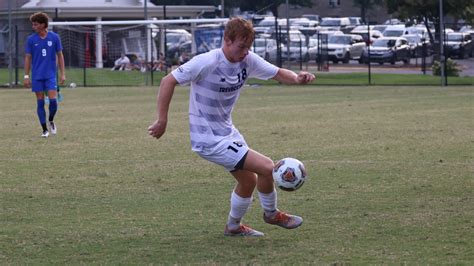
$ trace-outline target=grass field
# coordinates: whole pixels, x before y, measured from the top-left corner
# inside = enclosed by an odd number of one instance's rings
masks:
[[[114,87],[125,86],[140,86],[159,85],[161,79],[165,73],[161,72],[153,72],[153,77],[150,72],[143,73],[139,71],[110,71],[110,69],[99,69],[89,68],[85,70],[78,68],[69,68],[66,70],[68,83],[73,82],[80,86],[110,86]],[[440,77],[429,74],[423,75],[420,70],[420,74],[375,73],[378,71],[374,68],[371,78],[370,85],[413,85],[436,86],[441,84]],[[368,73],[336,73],[318,72],[318,85],[327,85],[364,86],[369,85],[369,80]],[[463,85],[465,86],[474,85],[474,77],[463,76],[461,77],[448,77],[447,85]],[[0,69],[0,86],[8,82],[9,78],[9,74],[8,69]],[[275,85],[278,83],[274,80],[264,81],[251,79],[250,83],[265,85]],[[22,77],[24,72],[21,68],[18,75]],[[293,66],[293,70],[297,72],[300,69]],[[308,70],[315,72],[314,66]],[[23,82],[23,79],[18,82]]]
[[[279,208],[304,217],[304,225],[292,231],[264,224],[258,198],[243,221],[264,233],[266,237],[255,239],[227,238],[222,235],[228,212],[230,193],[235,182],[224,170],[205,161],[190,151],[187,122],[188,87],[177,88],[173,99],[167,133],[160,141],[147,136],[146,128],[154,120],[156,87],[120,87],[63,89],[64,100],[57,117],[58,135],[47,139],[40,138],[41,131],[36,118],[34,96],[26,89],[0,90],[0,264],[141,264],[261,265],[276,264],[447,264],[472,265],[474,261],[474,87],[339,87],[307,86],[303,87],[262,86],[245,88],[234,111],[233,120],[252,147],[276,160],[290,155],[305,162],[310,178],[300,190],[292,193],[279,191]]]

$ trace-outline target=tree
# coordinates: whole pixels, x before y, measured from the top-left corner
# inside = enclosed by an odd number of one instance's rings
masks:
[[[440,25],[439,22],[439,0],[385,0],[388,12],[389,14],[398,13],[400,18],[411,19],[417,19],[424,22],[430,35],[431,43],[435,39],[439,40]],[[464,19],[467,21],[472,22],[474,14],[474,0],[443,0],[443,14],[452,16],[455,20],[460,19]],[[433,22],[437,33],[435,38],[433,37],[428,24],[429,20]]]
[[[359,8],[360,8],[361,14],[361,19],[367,23],[369,23],[369,21],[365,21],[366,19],[366,15],[368,10],[372,9],[374,6],[379,5],[379,6],[383,5],[383,0],[353,0],[353,6]]]

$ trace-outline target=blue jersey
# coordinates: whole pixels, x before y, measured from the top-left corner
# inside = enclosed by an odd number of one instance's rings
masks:
[[[25,54],[31,54],[32,58],[32,79],[37,80],[44,80],[54,78],[56,78],[56,53],[62,51],[62,45],[59,37],[55,32],[48,31],[47,36],[43,39],[36,33],[34,33],[29,36],[25,45]]]

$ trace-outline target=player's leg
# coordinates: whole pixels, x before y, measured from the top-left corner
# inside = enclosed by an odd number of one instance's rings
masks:
[[[239,169],[230,172],[238,182],[234,189],[231,195],[231,201],[230,199],[231,206],[224,234],[228,236],[263,236],[263,233],[255,230],[245,225],[241,224],[241,220],[248,210],[253,200],[252,195],[256,185],[257,179],[256,174],[251,172]]]
[[[58,109],[57,98],[57,94],[56,79],[54,78],[46,81],[47,90],[49,101],[49,119],[48,119],[51,132],[54,136],[57,132],[57,128],[54,122],[54,119]]]
[[[295,228],[301,225],[303,221],[302,217],[288,214],[277,209],[277,192],[274,187],[274,183],[272,175],[274,164],[272,160],[266,156],[259,153],[251,149],[250,149],[245,160],[243,167],[244,170],[257,173],[258,177],[257,182],[257,187],[260,203],[264,211],[263,217],[265,222],[283,227],[289,229]]]
[[[46,123],[46,113],[44,105],[45,105],[45,98],[44,93],[45,89],[44,86],[44,82],[41,80],[32,80],[32,90],[35,94],[37,102],[37,114],[40,124],[42,128],[42,137],[48,137],[49,135],[48,129]]]

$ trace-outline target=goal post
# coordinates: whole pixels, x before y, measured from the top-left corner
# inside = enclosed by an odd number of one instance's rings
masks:
[[[50,26],[54,32],[58,33],[62,40],[65,63],[68,70],[68,80],[82,86],[117,86],[154,85],[154,76],[159,76],[159,73],[152,73],[164,69],[157,69],[155,64],[159,64],[160,52],[168,51],[170,44],[166,42],[165,32],[173,30],[177,32],[185,30],[189,39],[183,39],[183,45],[187,45],[192,53],[196,53],[196,46],[192,33],[203,24],[220,24],[228,19],[183,19],[181,20],[135,20],[113,21],[82,21],[50,22]],[[122,67],[112,70],[115,62],[123,53],[130,61]],[[169,57],[166,63],[168,67],[177,63],[177,58]],[[173,42],[182,42],[179,38]]]

